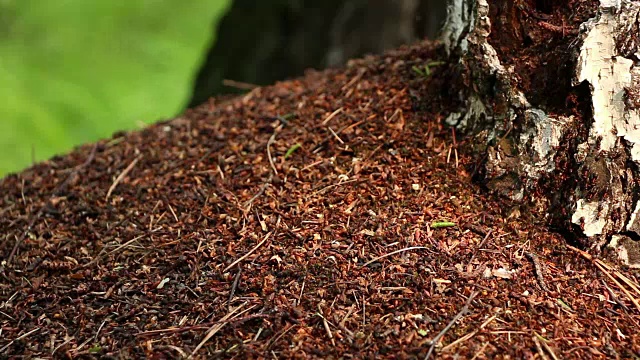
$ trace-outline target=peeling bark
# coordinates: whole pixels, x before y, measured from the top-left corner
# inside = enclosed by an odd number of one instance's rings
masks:
[[[609,242],[620,253],[630,254],[640,238],[640,101],[639,2],[623,0],[514,1],[510,0],[449,0],[447,21],[443,33],[443,41],[450,56],[459,60],[456,65],[460,98],[466,99],[460,111],[450,114],[445,122],[473,135],[476,140],[486,145],[486,152],[482,154],[481,174],[487,186],[500,194],[539,205],[547,209],[551,224],[562,231],[578,235],[584,244],[600,249]]]

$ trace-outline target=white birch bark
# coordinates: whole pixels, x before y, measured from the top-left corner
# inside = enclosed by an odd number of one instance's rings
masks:
[[[476,0],[450,0],[446,24],[441,38],[454,62],[459,58],[458,68],[476,85],[459,90],[466,103],[460,111],[449,115],[447,123],[475,134],[475,139],[488,145],[484,167],[489,187],[516,200],[527,200],[545,207],[550,215],[559,214],[593,246],[599,248],[606,244],[615,248],[623,261],[640,268],[640,253],[637,249],[640,237],[640,67],[639,35],[640,2],[624,0],[600,0],[596,16],[581,24],[572,41],[574,61],[572,80],[574,86],[586,85],[592,111],[580,119],[570,116],[553,115],[529,100],[529,94],[521,90],[513,79],[515,69],[503,65],[488,39],[491,30],[490,7],[499,1]],[[555,189],[546,188],[541,180],[551,176],[566,176],[573,188]],[[568,155],[558,153],[568,149],[562,143],[576,137],[571,133],[582,124],[589,134],[581,137]],[[573,168],[557,168],[557,159],[562,155],[572,157]],[[480,83],[490,78],[496,79],[492,95]],[[553,191],[565,191],[561,197]]]

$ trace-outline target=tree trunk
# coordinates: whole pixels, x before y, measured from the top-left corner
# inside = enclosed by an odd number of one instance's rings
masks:
[[[626,0],[548,0],[526,1],[500,0],[450,0],[442,38],[447,50],[456,63],[454,90],[462,101],[460,109],[447,117],[447,123],[472,134],[476,144],[482,144],[478,173],[490,189],[504,195],[545,207],[551,222],[558,230],[576,235],[582,243],[599,249],[608,242],[626,262],[638,262],[637,241],[640,237],[640,78],[638,46],[640,3]]]
[[[445,13],[446,0],[280,0],[263,1],[251,0],[234,0],[230,9],[218,25],[217,40],[210,50],[197,78],[191,105],[198,105],[214,95],[234,90],[224,85],[225,79],[262,85],[270,84],[283,79],[302,75],[307,68],[320,69],[343,65],[350,59],[370,54],[376,54],[427,37],[435,37]]]

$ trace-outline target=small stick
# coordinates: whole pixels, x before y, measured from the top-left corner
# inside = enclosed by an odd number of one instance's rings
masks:
[[[272,233],[273,232],[270,232],[266,234],[265,238],[247,253],[235,261],[224,269],[223,272],[227,271],[237,264],[245,259],[249,256],[261,246],[268,240]]]
[[[305,277],[303,281],[299,295],[297,302],[297,306],[300,306],[302,299],[303,294],[306,282],[306,274]]]
[[[294,324],[283,331],[276,337],[274,339],[270,340],[269,344],[267,346],[267,350],[269,349],[286,334],[291,330],[296,327],[300,325],[296,324]]]
[[[39,330],[41,329],[38,327],[20,336],[14,340],[13,340],[6,345],[0,349],[0,353],[2,353],[8,348],[15,342],[20,340],[26,337]]]
[[[263,327],[260,327],[258,331],[254,337],[253,340],[255,342],[257,341],[263,330]]]
[[[165,334],[174,334],[211,328],[211,326],[215,325],[219,325],[223,323],[228,324],[245,322],[249,320],[258,319],[263,319],[268,318],[273,315],[261,314],[255,314],[251,315],[248,315],[241,318],[236,318],[225,321],[217,321],[211,322],[195,325],[180,327],[171,327],[162,329],[152,330],[141,332],[134,335],[136,336],[143,337],[152,335]],[[245,310],[243,313],[247,311]]]
[[[170,203],[167,200],[167,204],[177,224],[179,221],[179,220],[177,216]]]
[[[245,212],[248,212],[248,209],[251,204],[259,197],[263,194],[266,189],[271,183],[273,178],[273,174],[270,174],[269,178],[267,180],[261,187],[257,193],[249,200],[244,204],[245,210]]]
[[[335,347],[336,346],[334,338],[329,326],[328,322],[325,317],[322,313],[322,310],[319,303],[318,305],[319,315],[322,319],[323,321],[323,325],[333,346]]]
[[[335,132],[330,126],[328,129],[337,140],[339,142],[342,144],[344,144],[344,142]]]
[[[328,185],[325,187],[321,189],[314,192],[310,197],[312,198],[321,193],[331,188],[339,186],[346,184],[355,182],[359,181],[362,182],[362,180],[352,179],[353,180],[348,180],[344,181],[334,184]]]
[[[363,295],[362,302],[363,311],[362,320],[362,324],[363,328],[365,327],[366,323],[366,302],[365,295]]]
[[[344,108],[340,107],[329,115],[322,123],[323,127],[325,125],[338,114],[344,110],[342,109]]]
[[[242,272],[242,268],[240,266],[238,269],[238,273],[237,273],[233,282],[229,297],[228,304],[228,311],[231,311],[231,301],[232,301],[239,282],[240,276]]]
[[[277,129],[276,129],[269,139],[267,143],[267,153],[269,162],[271,167],[274,172],[275,175],[279,174],[278,173],[275,166],[270,149],[271,146],[275,140]]]
[[[478,292],[476,291],[470,295],[465,304],[458,314],[449,322],[447,326],[430,341],[431,345],[427,354],[425,357],[425,360],[428,360],[434,350],[436,345],[441,339],[453,326],[468,310],[472,300],[477,296]]]
[[[491,343],[488,342],[485,342],[481,348],[474,355],[471,359],[471,360],[475,360],[478,356],[482,354],[487,346]]]
[[[228,319],[236,312],[246,305],[246,303],[243,303],[228,313],[216,324],[212,326],[203,339],[196,347],[192,352],[188,358],[189,359],[193,358],[193,357],[198,350],[226,324]]]
[[[322,163],[325,160],[318,160],[304,167],[300,170],[301,172],[309,169],[317,165]]]
[[[636,307],[639,311],[640,309],[640,304],[627,289],[610,274],[603,266],[596,262],[595,265],[612,281],[621,289],[629,299]]]
[[[536,332],[534,331],[535,338],[537,338],[544,348],[551,356],[554,360],[559,360],[558,358],[553,351],[548,345],[543,337]]]
[[[543,360],[547,360],[548,359],[542,348],[541,344],[539,340],[535,335],[532,339],[540,356]]]
[[[627,297],[635,306],[640,311],[640,304],[626,288],[612,276],[608,270],[614,270],[609,265],[602,261],[598,259],[594,259],[592,255],[586,252],[572,246],[567,245],[568,248],[580,254],[584,257],[589,260],[611,280],[616,284]],[[625,276],[616,271],[615,270],[616,275],[621,278],[623,282],[624,282],[635,291],[638,293],[640,293],[635,283],[629,279]]]
[[[340,89],[343,91],[344,91],[350,87],[358,81],[359,81],[361,77],[365,74],[367,70],[366,69],[362,69],[360,70],[359,70],[357,75],[353,78],[346,84]]]
[[[471,338],[476,335],[478,331],[476,330],[465,335],[442,348],[442,352],[445,352],[457,345]]]
[[[117,186],[123,179],[133,168],[140,159],[141,159],[142,155],[139,155],[134,159],[114,181],[108,190],[105,199],[105,203],[109,198],[113,191]]]
[[[339,326],[344,327],[344,325],[346,321],[351,315],[353,312],[355,308],[353,305],[348,309],[347,313],[341,321],[340,320]]]
[[[147,235],[140,235],[130,240],[125,243],[120,245],[116,248],[105,254],[103,253],[104,249],[91,261],[88,263],[82,266],[82,268],[86,268],[96,263],[101,259],[106,256],[108,256],[126,247],[132,243],[142,238]]]
[[[402,249],[397,250],[375,258],[369,261],[362,265],[362,267],[364,267],[372,263],[384,258],[403,252],[412,250],[427,249],[427,247],[420,246],[417,246],[413,247],[409,247]]]
[[[616,303],[624,309],[624,310],[629,311],[629,309],[618,297],[613,291],[606,283],[604,280],[601,280],[602,284],[607,290],[610,295],[613,299],[615,303]]]
[[[458,154],[457,150],[458,146],[455,133],[455,128],[453,127],[451,128],[452,134],[453,143],[452,147],[454,151],[455,160],[456,168],[460,167],[459,166],[459,161]]]
[[[617,271],[615,271],[616,275],[639,295],[640,295],[640,285],[629,279],[624,275],[621,273]],[[607,265],[608,266],[607,264],[600,260],[597,261],[603,266]]]
[[[540,286],[545,292],[549,292],[550,290],[547,285],[544,279],[542,266],[539,261],[538,256],[530,252],[525,252],[524,255],[531,260],[534,266],[535,275],[538,282]]]
[[[493,229],[491,229],[485,236],[478,246],[477,246],[472,255],[468,263],[469,264],[471,264],[478,252],[482,247],[488,238],[489,238],[493,231]]]
[[[324,138],[321,142],[316,145],[311,153],[315,154],[320,151],[325,143],[329,141],[333,136],[334,135],[328,135],[328,136]],[[348,131],[350,129],[358,126],[365,122],[367,120],[362,120],[353,124],[344,126],[337,131],[336,134],[340,134],[344,131]]]

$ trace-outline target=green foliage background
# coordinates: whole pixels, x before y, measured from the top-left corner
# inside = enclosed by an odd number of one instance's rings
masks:
[[[228,7],[227,0],[0,0],[0,177],[58,153],[67,152],[72,146],[110,136],[115,130],[130,129],[143,124],[174,116],[183,109],[191,94],[192,83],[214,35],[214,24]]]

